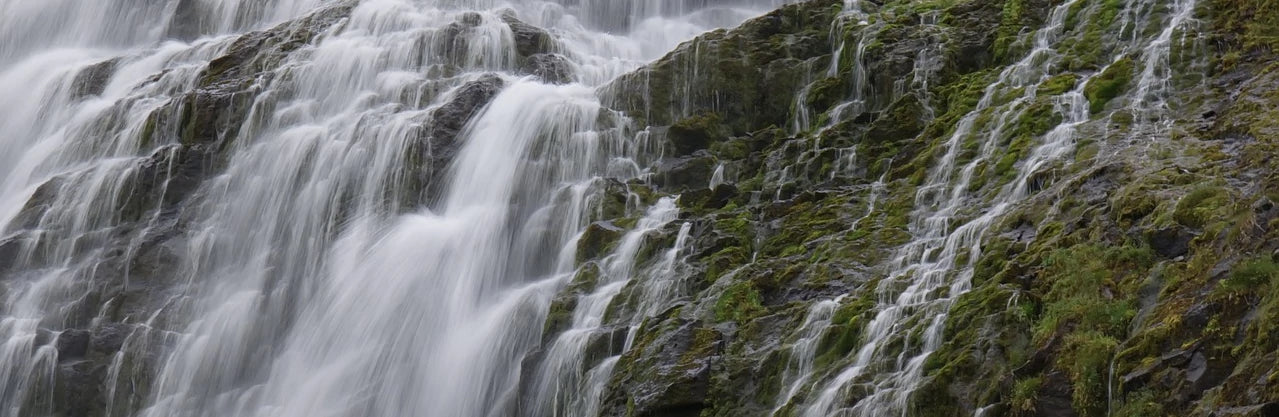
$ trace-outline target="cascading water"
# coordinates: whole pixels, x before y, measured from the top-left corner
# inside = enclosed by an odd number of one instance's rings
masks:
[[[657,202],[629,233],[621,238],[615,250],[600,262],[595,291],[579,296],[568,329],[558,335],[546,350],[545,358],[534,376],[534,402],[521,412],[530,416],[579,416],[588,417],[597,415],[601,392],[605,385],[601,380],[608,377],[621,352],[629,349],[643,318],[652,315],[669,300],[679,253],[688,237],[688,223],[681,227],[674,246],[653,264],[636,270],[637,256],[648,236],[675,221],[678,211],[672,199],[666,198]],[[638,297],[642,303],[631,316],[616,323],[605,322],[607,309],[634,280],[644,286]],[[611,348],[599,346],[615,344],[622,344],[620,351],[610,352]]]
[[[770,0],[724,2],[711,8],[698,1],[490,1],[427,3],[403,0],[254,2],[226,0],[54,2],[0,1],[0,89],[8,98],[0,109],[0,220],[4,249],[17,257],[6,269],[0,323],[0,416],[52,415],[51,384],[57,374],[80,371],[60,365],[59,357],[87,335],[57,329],[95,328],[88,352],[112,351],[103,397],[107,415],[190,416],[257,415],[502,415],[514,410],[522,359],[538,342],[552,296],[573,277],[572,245],[599,209],[602,177],[635,179],[659,152],[628,130],[625,117],[603,110],[593,88],[707,30],[731,25],[782,3]],[[666,256],[654,265],[632,266],[640,237],[672,221],[673,202],[659,201],[610,259],[607,278],[621,284],[640,273],[673,277],[687,224]],[[530,45],[566,58],[567,86],[516,75]],[[677,283],[646,279],[636,315],[653,314]],[[597,366],[576,368],[596,397],[616,358],[605,358]],[[469,103],[476,116],[451,134],[441,127]],[[573,329],[597,327],[603,311],[582,309]],[[553,378],[541,389],[551,393],[580,389],[582,384]],[[219,174],[200,184],[199,172],[173,172],[192,163]],[[153,308],[119,311],[117,306],[141,296]],[[613,283],[591,295],[606,304]],[[213,100],[217,113],[201,113],[202,100]],[[163,253],[162,259],[134,260],[139,253]],[[452,138],[459,144],[449,164],[444,163]],[[439,192],[426,198],[413,192],[415,187]],[[561,362],[582,364],[575,351]],[[243,121],[221,117],[243,110]],[[103,290],[118,275],[125,284]]]
[[[1061,116],[1061,122],[1041,136],[1039,144],[1016,167],[1015,176],[976,213],[965,209],[974,199],[969,190],[977,168],[994,156],[1005,129],[1037,97],[1038,87],[1049,78],[1062,55],[1055,49],[1066,28],[1065,18],[1076,1],[1068,1],[1053,8],[1044,26],[1034,33],[1034,43],[1024,58],[1000,72],[998,79],[987,87],[975,109],[959,121],[954,132],[944,146],[945,152],[931,168],[925,182],[918,189],[910,228],[915,238],[899,251],[888,276],[878,284],[879,302],[873,319],[866,327],[863,344],[843,371],[817,386],[801,414],[810,417],[855,415],[860,416],[906,415],[912,392],[922,384],[925,360],[940,347],[948,310],[958,297],[969,289],[975,262],[981,253],[981,236],[1016,203],[1028,197],[1036,187],[1034,176],[1073,150],[1077,128],[1089,120],[1091,111],[1082,91],[1095,74],[1082,80],[1075,89],[1051,98],[1054,111]],[[1167,68],[1169,36],[1184,27],[1194,9],[1193,1],[1174,3],[1167,20],[1150,19],[1164,26],[1155,36],[1138,36],[1132,43],[1141,53],[1145,68],[1128,109],[1142,114],[1151,107],[1162,108],[1171,72]],[[961,142],[975,134],[980,144],[978,156],[961,165]],[[976,122],[984,115],[992,116],[984,127]],[[856,394],[857,400],[850,406],[847,402]],[[971,214],[974,218],[955,224]]]
[[[715,295],[748,267],[738,267],[711,283],[692,284],[695,225],[673,195],[657,198],[640,189],[665,150],[626,115],[603,108],[597,89],[712,28],[729,26],[786,2],[782,0],[460,0],[429,2],[413,0],[105,0],[99,2],[0,0],[0,133],[0,351],[0,417],[90,414],[112,416],[594,416],[603,414],[615,375],[631,371],[627,358],[644,347],[643,329],[676,305],[685,315],[708,314],[716,299],[686,303],[695,285],[712,285],[699,295]],[[1066,59],[1057,49],[1084,0],[1070,0],[1052,8],[1045,25],[1026,37],[1027,55],[1001,72],[938,150],[914,197],[909,243],[901,247],[874,291],[877,303],[855,355],[818,366],[817,354],[847,296],[825,288],[781,297],[814,298],[794,331],[774,341],[786,359],[760,413],[813,416],[906,414],[928,356],[940,346],[949,307],[968,289],[984,232],[1040,187],[1040,176],[1072,151],[1078,130],[1097,114],[1084,97],[1085,86],[1124,58],[1134,62],[1133,88],[1112,107],[1132,115],[1131,138],[1160,138],[1172,127],[1175,50],[1194,29],[1196,0],[1126,0],[1105,46],[1115,61],[1079,78],[1075,88],[1049,96],[1039,91]],[[862,155],[883,152],[828,132],[870,119],[902,97],[914,95],[925,123],[933,120],[932,83],[948,59],[939,12],[921,14],[913,68],[889,86],[869,65],[901,24],[892,3],[845,0],[820,53],[792,63],[803,72],[788,123],[795,142],[751,143],[767,152],[761,187],[737,221],[770,217],[808,181],[855,192],[870,191],[866,212],[850,224],[857,229],[888,193],[888,170],[870,188],[854,184]],[[973,187],[999,159],[1011,127],[1030,107],[1047,103],[1060,122],[1039,134],[994,188]],[[664,118],[690,117],[706,104],[690,93],[733,49],[712,59],[683,59]],[[732,193],[750,161],[716,157],[695,184]],[[841,87],[829,109],[809,109],[809,95],[834,78]],[[56,392],[76,392],[100,410],[67,410]],[[768,39],[772,45],[809,42],[816,37],[794,33]],[[713,39],[681,51],[696,57],[721,46]],[[758,228],[748,258],[756,263],[767,231]],[[798,13],[752,28],[768,36]],[[760,193],[782,202],[757,213]],[[711,335],[733,326],[717,317]],[[814,69],[829,52],[830,67]]]

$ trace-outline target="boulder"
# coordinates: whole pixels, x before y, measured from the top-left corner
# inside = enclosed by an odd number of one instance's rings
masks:
[[[521,67],[520,72],[525,74],[529,74],[537,77],[544,82],[552,84],[566,84],[573,81],[573,70],[571,65],[563,55],[546,53],[539,53],[530,56],[525,59]]]

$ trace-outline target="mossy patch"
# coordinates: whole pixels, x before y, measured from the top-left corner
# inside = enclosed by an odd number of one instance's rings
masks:
[[[735,283],[724,289],[715,303],[714,308],[714,314],[717,321],[733,321],[741,323],[762,314],[767,311],[762,304],[761,297],[754,285],[747,281]]]
[[[1200,228],[1215,218],[1219,219],[1223,207],[1231,202],[1229,193],[1223,188],[1215,186],[1202,186],[1193,190],[1179,200],[1172,215],[1174,220],[1183,225],[1194,228]]]
[[[1135,64],[1131,57],[1125,57],[1116,61],[1109,66],[1100,74],[1090,80],[1084,89],[1084,95],[1088,99],[1090,111],[1095,114],[1104,110],[1109,102],[1120,95],[1127,89],[1131,79]]]

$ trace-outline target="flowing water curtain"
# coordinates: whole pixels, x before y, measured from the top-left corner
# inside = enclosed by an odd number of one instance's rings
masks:
[[[579,82],[601,84],[709,28],[730,25],[775,5],[774,1],[741,1],[710,9],[700,2],[632,2],[625,28],[596,20],[614,16],[597,2],[448,2],[443,9],[409,1],[349,2],[186,0],[121,3],[24,2],[6,0],[0,85],[9,95],[5,117],[3,193],[4,250],[18,255],[6,273],[1,394],[4,415],[53,412],[53,381],[86,380],[79,374],[102,373],[106,415],[301,415],[325,405],[339,413],[401,415],[448,409],[451,415],[483,415],[508,402],[522,353],[535,344],[550,298],[572,272],[563,255],[597,208],[597,176],[635,178],[653,156],[653,147],[627,135],[625,118],[603,112],[590,87],[552,86],[488,72],[514,73],[522,35],[539,36],[504,12],[555,31],[549,51],[567,56]],[[452,103],[502,90],[463,132],[453,165],[412,156],[424,135],[445,136],[435,118]],[[678,244],[645,270],[653,276],[671,276]],[[81,355],[104,355],[102,371],[66,365]],[[413,190],[434,184],[439,194],[424,212]],[[646,297],[660,300],[669,290],[659,278],[644,285]],[[449,158],[447,146],[429,146],[428,157]],[[586,376],[594,382],[608,377],[607,365]],[[638,311],[650,314],[661,304],[654,300]],[[424,180],[423,169],[445,173]]]

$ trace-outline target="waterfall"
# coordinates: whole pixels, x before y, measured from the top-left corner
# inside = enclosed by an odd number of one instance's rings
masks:
[[[538,345],[552,299],[574,276],[573,245],[600,210],[606,180],[639,178],[660,152],[621,115],[602,108],[595,89],[705,31],[736,24],[781,4],[781,0],[701,1],[512,1],[118,0],[96,2],[0,0],[0,89],[8,98],[0,106],[0,247],[13,256],[0,291],[0,416],[51,415],[53,380],[68,372],[83,372],[59,356],[108,354],[104,381],[105,415],[186,416],[267,415],[503,415],[515,409],[523,357]],[[629,233],[605,267],[607,280],[592,296],[603,304],[638,274],[675,277],[689,225],[676,226],[679,239],[655,264],[632,265],[645,234],[673,222],[673,199],[633,209],[650,213]],[[616,357],[581,370],[582,404],[596,402]],[[653,314],[679,283],[647,281],[634,317]],[[573,329],[598,327],[603,308],[579,310]],[[551,73],[524,68],[532,52],[549,58]]]
[[[983,2],[823,1],[772,13],[737,30],[722,31],[796,0],[0,0],[0,209],[0,417],[76,415],[119,417],[326,416],[591,417],[642,408],[638,414],[734,413],[808,417],[909,415],[929,377],[928,360],[945,342],[950,311],[970,289],[986,235],[1045,187],[1092,129],[1120,129],[1129,145],[1160,146],[1172,139],[1178,102],[1180,65],[1205,63],[1177,53],[1199,35],[1198,0],[1064,0],[1047,6],[1018,2],[980,10]],[[981,57],[990,43],[951,24],[1002,7],[994,55]],[[1121,79],[1101,102],[1089,85]],[[1083,32],[1105,7],[1106,18],[1092,40]],[[1111,361],[1107,396],[1122,395]],[[1100,57],[1071,56],[1093,40]],[[999,405],[972,404],[977,416],[1000,412]],[[1033,6],[1047,15],[1020,16]]]
[[[912,241],[899,249],[886,277],[879,282],[874,317],[866,327],[863,342],[847,366],[827,381],[818,383],[800,414],[809,417],[906,415],[913,391],[923,383],[925,360],[941,346],[948,311],[958,298],[970,289],[976,260],[980,257],[982,235],[1018,202],[1027,198],[1038,188],[1034,176],[1073,150],[1077,128],[1091,118],[1083,91],[1088,81],[1109,68],[1105,67],[1080,81],[1073,90],[1051,98],[1054,112],[1061,116],[1061,122],[1041,136],[1031,152],[1015,166],[1015,176],[975,212],[969,208],[975,199],[968,190],[978,166],[996,157],[997,147],[1006,127],[1037,97],[1038,86],[1050,77],[1062,55],[1056,49],[1066,30],[1066,17],[1077,1],[1068,1],[1054,7],[1043,26],[1033,33],[1033,42],[1023,58],[1001,71],[997,79],[986,87],[975,109],[960,120],[923,184],[917,189],[911,223]],[[1171,73],[1168,68],[1169,36],[1184,27],[1194,10],[1194,1],[1176,2],[1169,18],[1161,22],[1163,30],[1151,37],[1137,37],[1132,44],[1141,52],[1144,69],[1129,108],[1136,111],[1163,106]],[[980,144],[978,156],[965,163],[960,163],[960,142],[975,134]],[[994,121],[982,127],[976,121],[988,112]],[[1146,2],[1131,1],[1124,10],[1150,6]]]

